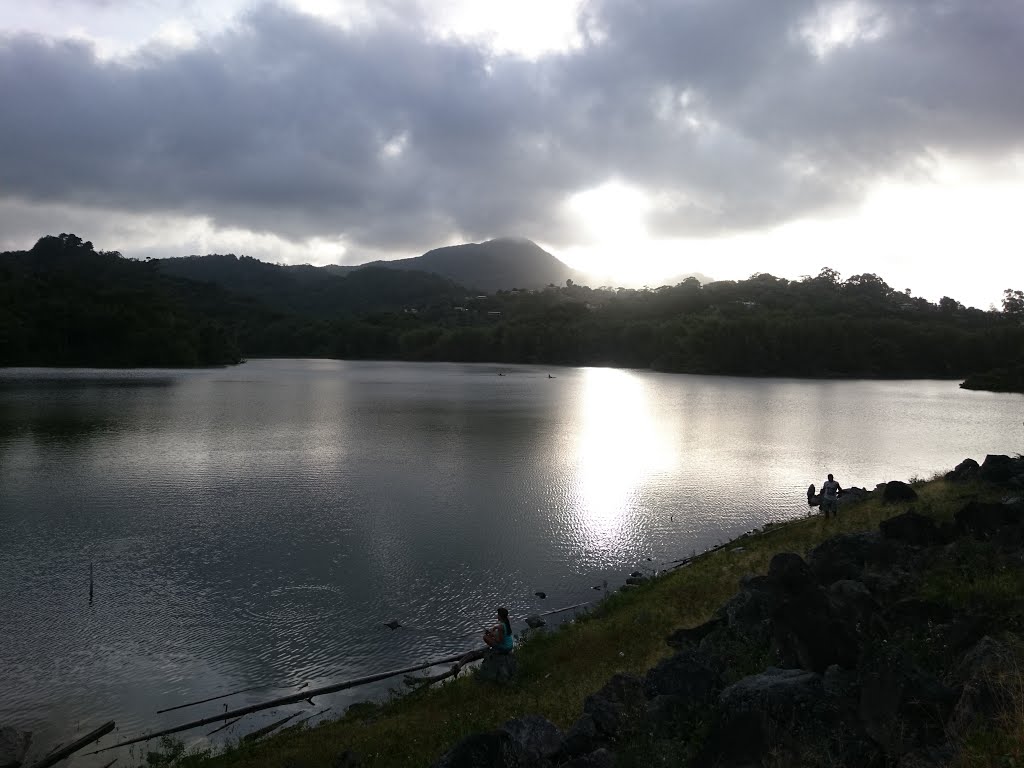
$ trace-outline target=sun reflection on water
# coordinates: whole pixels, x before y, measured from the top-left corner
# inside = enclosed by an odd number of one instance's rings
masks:
[[[675,452],[652,415],[643,381],[631,372],[613,369],[591,368],[584,371],[580,409],[581,426],[576,454],[578,491],[576,514],[591,545],[606,547],[623,541],[639,523],[638,514],[644,508],[641,495],[643,480],[674,467]]]

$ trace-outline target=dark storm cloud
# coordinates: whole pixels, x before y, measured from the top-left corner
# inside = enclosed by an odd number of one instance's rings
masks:
[[[828,5],[797,0],[647,0],[635,3],[594,0],[580,21],[588,41],[577,50],[531,62],[427,35],[416,15],[347,31],[270,5],[249,13],[237,26],[186,51],[150,48],[129,59],[101,60],[83,43],[19,36],[0,39],[0,194],[24,200],[130,211],[210,215],[217,223],[294,237],[343,234],[355,242],[383,248],[422,248],[458,231],[471,237],[502,233],[524,234],[555,243],[572,239],[557,209],[568,194],[615,177],[655,191],[659,202],[651,221],[664,233],[684,234],[743,230],[854,201],[867,183],[884,173],[912,173],[933,151],[980,157],[1021,147],[1024,89],[1019,75],[1024,47],[1024,20],[1018,1],[906,2],[865,15],[878,37],[835,49],[819,59],[801,35],[801,25]]]

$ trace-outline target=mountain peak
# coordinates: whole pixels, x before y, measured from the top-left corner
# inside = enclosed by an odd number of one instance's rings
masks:
[[[374,262],[374,266],[431,272],[441,275],[469,288],[488,292],[515,288],[538,289],[552,283],[561,285],[568,279],[578,280],[580,275],[527,237],[506,236],[478,243],[469,243],[435,248],[418,257],[382,262]]]

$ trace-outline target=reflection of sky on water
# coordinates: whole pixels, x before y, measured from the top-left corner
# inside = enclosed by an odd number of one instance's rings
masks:
[[[122,735],[180,721],[153,714],[157,708],[252,685],[285,686],[326,683],[466,649],[499,602],[517,616],[588,600],[605,578],[614,587],[634,568],[655,567],[767,521],[806,513],[803,490],[832,470],[843,484],[868,485],[952,466],[966,456],[1015,451],[1020,443],[1019,396],[963,392],[952,382],[841,382],[715,378],[603,369],[559,369],[556,378],[529,366],[486,366],[262,360],[229,370],[123,373],[90,385],[73,372],[48,371],[45,380],[0,371],[0,722],[39,725],[108,716],[117,719]],[[88,562],[95,562],[97,601],[87,605]],[[339,708],[368,694],[358,689],[329,700]],[[266,689],[230,700],[233,707],[267,698]],[[394,633],[382,625],[393,618],[404,625]]]

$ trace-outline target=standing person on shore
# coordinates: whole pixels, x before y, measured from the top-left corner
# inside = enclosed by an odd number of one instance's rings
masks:
[[[838,495],[842,490],[838,482],[835,481],[832,474],[828,474],[827,479],[823,484],[821,490],[821,507],[827,519],[830,516],[837,517],[837,505]]]

